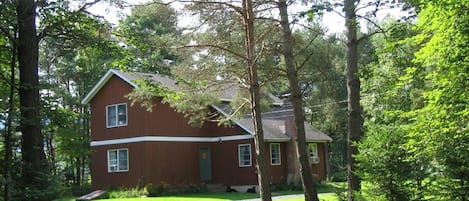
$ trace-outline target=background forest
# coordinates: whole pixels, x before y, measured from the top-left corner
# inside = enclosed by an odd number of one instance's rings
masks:
[[[333,138],[328,148],[330,161],[329,176],[332,181],[346,181],[351,172],[346,170],[351,161],[346,158],[350,149],[357,148],[352,161],[359,186],[350,191],[360,191],[360,186],[366,186],[366,192],[354,194],[353,200],[469,200],[469,0],[339,1],[302,1],[305,12],[291,12],[288,17],[290,21],[294,62],[305,110],[305,117],[312,125]],[[90,8],[101,2],[122,10],[130,5],[124,1],[6,1],[0,1],[0,131],[2,143],[0,147],[1,183],[1,200],[52,200],[65,194],[81,195],[90,191],[89,107],[80,102],[105,72],[112,68],[128,71],[159,73],[187,80],[192,86],[205,87],[213,80],[238,80],[247,74],[236,53],[245,51],[243,25],[235,11],[226,10],[225,4],[217,1],[181,1],[185,7],[177,9],[157,1],[131,6],[131,13],[125,16],[116,24],[109,23],[99,14],[89,12]],[[271,1],[254,1],[256,18],[254,22],[259,80],[262,89],[279,96],[291,93],[285,70],[286,56],[280,51],[283,47],[281,21]],[[347,85],[350,81],[349,61],[352,41],[357,44],[357,74],[359,109],[358,138],[349,138],[350,109]],[[320,20],[324,12],[338,12],[346,18],[346,33],[330,33]],[[378,20],[375,14],[397,6],[408,14],[397,20],[391,16]],[[182,14],[194,16],[196,23],[180,26],[178,17]],[[357,36],[351,40],[349,35],[354,28]],[[180,102],[179,106],[190,110],[189,106]],[[209,99],[194,95],[199,100]],[[289,5],[301,2],[287,1]]]

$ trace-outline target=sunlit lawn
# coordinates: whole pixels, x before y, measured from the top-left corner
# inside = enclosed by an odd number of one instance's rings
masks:
[[[232,193],[225,195],[217,193],[215,194],[200,194],[190,195],[174,196],[162,197],[140,198],[127,198],[105,199],[95,200],[97,201],[220,201],[237,200],[257,198],[258,196],[254,194],[236,193]],[[339,201],[339,198],[333,193],[323,193],[318,195],[321,201]],[[281,201],[301,201],[305,199],[301,197],[297,197],[299,198],[295,198],[275,199]],[[56,201],[74,201],[76,198],[67,198],[65,199],[54,200]]]
[[[238,200],[258,198],[260,196],[257,194],[243,193],[201,193],[197,194],[177,195],[174,196],[135,198],[126,198],[104,199],[96,200],[99,201],[219,201]],[[317,189],[319,193],[319,199],[323,201],[340,201],[339,197],[335,193],[341,192],[345,191],[345,183],[329,183]],[[302,194],[302,191],[280,191],[278,192],[273,192],[272,195],[274,196],[287,195]],[[297,201],[304,200],[303,196],[302,197],[294,198],[274,199],[276,200],[285,201]],[[63,199],[59,199],[54,201],[74,201],[76,198],[65,198]]]
[[[258,198],[258,195],[254,194],[238,193],[209,193],[205,194],[196,194],[190,195],[172,196],[162,197],[140,198],[127,198],[105,199],[95,200],[98,201],[219,201],[238,200]],[[340,201],[336,194],[332,193],[321,193],[318,198],[322,201]],[[305,199],[301,197],[297,197],[299,198],[295,198],[275,199],[281,201],[301,201]],[[64,199],[54,200],[56,201],[74,201],[76,198],[66,198]]]
[[[340,201],[339,197],[334,193],[322,193],[318,195],[319,200],[322,201]],[[278,201],[304,201],[304,198],[302,197],[297,197],[299,198],[294,198],[278,199]]]

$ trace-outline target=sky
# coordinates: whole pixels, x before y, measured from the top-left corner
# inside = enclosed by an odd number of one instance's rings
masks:
[[[87,10],[96,15],[102,16],[108,21],[117,26],[119,20],[124,16],[130,14],[130,8],[123,9],[125,10],[110,7],[106,2],[101,1]],[[338,14],[333,12],[326,12],[322,18],[322,25],[328,29],[328,33],[340,33],[344,31],[345,27],[344,18]],[[387,9],[378,12],[376,17],[380,20],[389,14],[397,18],[405,15],[397,9]],[[179,26],[183,26],[191,24],[191,18],[181,14],[179,17]],[[302,5],[294,5],[290,7],[290,13],[303,11],[308,9],[308,6]],[[133,0],[131,4],[137,4],[147,2],[150,0]],[[177,9],[181,9],[183,5],[179,4],[172,4]],[[361,21],[361,27],[365,28],[365,22]],[[365,31],[363,28],[361,31]]]

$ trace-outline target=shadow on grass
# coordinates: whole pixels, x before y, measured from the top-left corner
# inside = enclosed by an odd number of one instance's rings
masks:
[[[181,197],[200,198],[210,198],[219,199],[234,200],[251,199],[255,198],[259,198],[259,196],[258,194],[248,193],[226,193],[220,192],[222,193],[204,193],[190,194],[176,195],[174,196]]]
[[[221,192],[219,193],[202,193],[171,195],[173,196],[153,197],[157,200],[164,200],[164,198],[173,198],[175,199],[180,198],[181,200],[185,200],[185,198],[190,198],[195,199],[200,198],[200,200],[208,199],[229,200],[239,200],[259,198],[259,194],[247,193],[231,193]],[[317,189],[318,193],[334,193],[338,195],[346,191],[346,183],[342,182],[328,182],[325,184],[319,185]],[[288,195],[297,194],[303,194],[303,191],[286,190],[282,191],[278,191],[272,192],[272,196]],[[54,201],[74,201],[74,198],[67,198],[65,199],[59,199]],[[141,199],[142,200],[147,200],[151,198]],[[325,196],[334,196],[332,195],[322,195]],[[119,200],[118,198],[114,200]],[[295,198],[291,200],[296,200]],[[328,198],[324,200],[329,200]],[[139,198],[135,198],[136,200]],[[333,200],[335,199],[330,199]]]
[[[341,193],[346,191],[347,189],[347,184],[344,182],[327,182],[326,184],[322,184],[318,186],[318,190],[317,188],[318,193]]]

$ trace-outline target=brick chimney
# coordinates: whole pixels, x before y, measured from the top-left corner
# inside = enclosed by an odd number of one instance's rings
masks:
[[[287,163],[287,183],[301,183],[301,179],[299,169],[299,165],[295,140],[297,139],[297,133],[295,127],[293,108],[290,102],[285,101],[284,106],[284,117],[285,129],[286,135],[292,139],[286,144],[286,154],[288,162]]]

